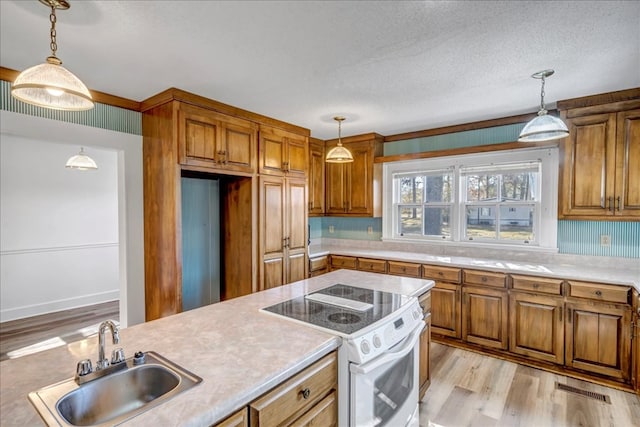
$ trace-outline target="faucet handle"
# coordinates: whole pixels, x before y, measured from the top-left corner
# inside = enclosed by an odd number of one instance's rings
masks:
[[[111,365],[112,365],[124,362],[125,360],[124,352],[122,348],[117,348],[119,349],[114,349],[112,352],[111,361]]]
[[[90,374],[93,370],[91,360],[89,359],[86,359],[82,360],[77,363],[76,374],[76,378],[79,377]]]

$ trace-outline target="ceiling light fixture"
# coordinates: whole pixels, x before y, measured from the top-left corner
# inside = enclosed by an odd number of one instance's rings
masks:
[[[97,165],[94,160],[87,155],[86,155],[82,146],[79,154],[72,156],[67,162],[65,167],[71,169],[79,170],[83,171],[88,170],[94,170],[98,169]]]
[[[12,86],[11,92],[14,97],[26,103],[47,108],[70,111],[79,111],[91,109],[94,105],[90,92],[81,80],[61,65],[62,61],[56,57],[57,46],[56,39],[56,9],[67,10],[70,6],[67,0],[38,0],[51,8],[50,19],[51,24],[50,37],[51,56],[47,57],[46,62],[27,69],[18,75]]]
[[[548,112],[545,108],[544,98],[545,94],[544,88],[546,78],[554,74],[554,70],[550,69],[534,73],[531,77],[537,79],[541,79],[541,105],[537,116],[526,124],[519,136],[518,142],[534,142],[554,140],[566,137],[569,133],[567,126],[561,119],[547,114]]]
[[[338,122],[338,141],[337,146],[330,149],[326,156],[325,161],[329,163],[346,163],[354,161],[353,157],[350,151],[342,145],[341,138],[341,124],[346,118],[341,116],[337,116],[333,119]]]

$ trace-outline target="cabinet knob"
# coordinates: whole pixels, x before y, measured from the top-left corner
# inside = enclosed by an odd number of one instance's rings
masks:
[[[599,297],[602,296],[602,292],[600,290],[596,290],[598,291],[595,291],[595,295]]]
[[[481,280],[484,284],[485,283],[487,282],[487,278],[486,276],[482,276]]]
[[[438,275],[442,277],[444,274],[441,270],[440,272],[439,270]]]
[[[309,388],[306,388],[301,391],[302,396],[304,399],[308,399],[310,396],[311,392]]]

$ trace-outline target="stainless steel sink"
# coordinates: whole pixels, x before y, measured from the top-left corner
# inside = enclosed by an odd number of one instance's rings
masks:
[[[200,383],[202,379],[166,359],[154,352],[146,352],[145,363],[135,365],[132,358],[125,361],[128,367],[79,386],[73,378],[41,389],[29,394],[29,398],[45,422],[49,425],[76,426],[107,426],[116,425],[166,401],[176,395]]]

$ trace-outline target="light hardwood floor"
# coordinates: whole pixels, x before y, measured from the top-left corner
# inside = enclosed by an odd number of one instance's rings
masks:
[[[567,427],[571,426],[590,427],[640,427],[640,400],[636,395],[528,367],[432,342],[431,351],[431,384],[420,406],[420,427],[498,426],[519,427]],[[610,404],[592,398],[556,389],[555,382],[610,396]]]
[[[109,319],[119,321],[119,305],[118,300],[104,303],[27,318],[0,323],[0,361],[25,355],[70,343],[92,335],[96,334],[100,322]]]

